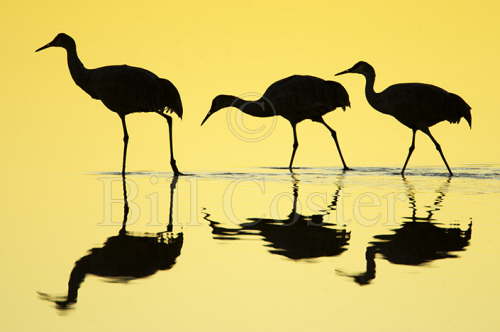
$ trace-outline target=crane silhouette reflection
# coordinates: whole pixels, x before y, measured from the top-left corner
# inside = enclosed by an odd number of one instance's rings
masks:
[[[403,179],[412,215],[409,217],[405,217],[401,227],[393,230],[393,234],[376,235],[374,239],[366,249],[365,255],[366,263],[366,271],[358,274],[349,274],[337,269],[338,274],[350,277],[360,285],[368,285],[376,276],[376,266],[375,259],[377,254],[394,264],[419,266],[439,259],[459,257],[453,252],[465,250],[469,243],[472,233],[472,222],[470,222],[467,229],[463,230],[457,226],[443,227],[434,218],[434,214],[442,208],[443,201],[447,192],[451,179],[449,178],[437,189],[438,194],[432,206],[428,208],[426,217],[418,217],[414,187],[404,177]]]
[[[129,233],[126,228],[129,209],[128,205],[125,174],[122,174],[122,178],[124,198],[124,214],[123,223],[118,235],[109,237],[101,247],[91,249],[88,254],[77,260],[70,274],[68,285],[68,291],[66,296],[54,296],[44,293],[38,293],[41,298],[55,303],[57,308],[62,310],[69,309],[77,302],[79,288],[89,274],[106,278],[114,282],[126,282],[130,280],[151,276],[158,271],[171,269],[180,255],[183,244],[183,233],[174,233],[172,214],[173,200],[178,177],[173,177],[170,186],[170,195],[169,218],[166,231],[155,233]]]
[[[229,240],[236,240],[246,237],[258,236],[262,238],[271,253],[283,256],[293,260],[311,259],[322,257],[336,256],[341,254],[345,251],[350,239],[350,232],[343,227],[324,221],[325,216],[336,210],[342,187],[342,175],[339,180],[331,202],[324,214],[303,215],[297,212],[297,204],[299,193],[299,179],[292,173],[292,181],[293,203],[292,209],[288,216],[284,219],[252,218],[246,218],[249,222],[241,224],[239,228],[230,228],[222,226],[220,222],[211,219],[209,213],[205,212],[204,219],[209,222],[214,239]]]

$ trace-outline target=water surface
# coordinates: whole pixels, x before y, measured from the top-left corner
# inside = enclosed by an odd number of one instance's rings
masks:
[[[293,176],[282,168],[264,168],[223,172],[200,172],[175,179],[168,173],[136,172],[126,175],[128,212],[124,208],[121,175],[111,172],[97,172],[79,175],[61,174],[58,184],[35,188],[18,200],[2,240],[6,258],[6,268],[3,275],[6,298],[3,308],[9,326],[29,330],[71,331],[104,330],[192,330],[245,331],[268,330],[286,331],[323,330],[426,331],[495,331],[499,325],[495,301],[500,295],[498,283],[500,242],[495,238],[500,232],[498,209],[500,198],[500,168],[493,165],[468,165],[454,169],[457,177],[447,178],[445,169],[430,167],[409,170],[406,178],[400,178],[398,168],[358,168],[345,174],[336,168],[299,168]]]

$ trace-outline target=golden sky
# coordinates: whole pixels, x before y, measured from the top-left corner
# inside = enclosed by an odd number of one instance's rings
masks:
[[[329,124],[337,130],[346,161],[351,166],[399,166],[404,162],[412,132],[392,118],[377,112],[368,105],[363,93],[364,79],[357,75],[333,76],[360,60],[369,61],[377,71],[376,91],[398,82],[423,82],[437,85],[462,96],[472,106],[473,130],[469,130],[464,120],[458,125],[443,123],[433,126],[433,134],[441,144],[452,167],[470,163],[499,163],[500,157],[498,122],[500,111],[496,80],[500,72],[498,64],[500,29],[497,22],[499,6],[497,1],[306,1],[181,1],[138,2],[134,1],[86,1],[78,4],[68,1],[8,1],[2,5],[2,108],[1,137],[8,159],[2,166],[8,169],[31,169],[35,164],[39,169],[75,172],[119,170],[121,159],[121,126],[117,116],[79,89],[70,79],[63,49],[49,49],[37,54],[34,50],[48,42],[59,32],[69,33],[76,40],[80,58],[88,68],[114,64],[127,64],[145,68],[172,81],[180,91],[185,113],[183,121],[174,118],[175,151],[180,169],[185,171],[206,169],[215,170],[261,166],[286,166],[291,152],[292,136],[290,125],[283,119],[253,119],[233,109],[219,112],[203,127],[199,126],[214,96],[221,93],[256,98],[273,82],[292,74],[307,74],[341,82],[350,94],[352,107],[345,112],[337,110],[326,117]],[[164,119],[153,114],[137,114],[128,117],[130,137],[129,170],[169,171],[167,126]],[[338,155],[327,129],[306,120],[297,127],[300,145],[295,161],[297,166],[341,166]],[[410,165],[441,165],[440,157],[429,140],[420,133],[417,137],[417,147]]]

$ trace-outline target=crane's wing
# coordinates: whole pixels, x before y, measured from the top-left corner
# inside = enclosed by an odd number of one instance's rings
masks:
[[[331,110],[337,107],[343,107],[350,106],[347,92],[339,83],[332,81],[326,81],[317,77],[300,75],[294,75],[278,81],[272,84],[265,92],[263,98],[271,102],[279,114],[280,110],[287,111],[312,111],[316,109],[326,109]]]
[[[178,101],[170,102],[173,98],[170,92],[172,84],[168,81],[160,78],[153,73],[144,69],[125,65],[119,66],[107,66],[91,70],[87,86],[88,92],[93,98],[101,100],[105,105],[114,111],[121,113],[157,111],[161,111],[167,107],[171,107],[175,104],[182,115],[182,108],[177,92]]]
[[[444,120],[454,123],[459,121],[461,117],[465,117],[470,124],[470,107],[458,96],[434,85],[419,83],[403,83],[393,85],[381,92],[378,102],[380,109],[393,115],[404,124],[428,127]]]

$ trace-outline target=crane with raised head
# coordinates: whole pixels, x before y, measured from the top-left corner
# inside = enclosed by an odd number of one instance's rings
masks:
[[[448,170],[450,176],[454,176],[453,175],[440,145],[431,133],[429,127],[446,120],[452,123],[458,123],[461,118],[465,118],[471,128],[472,119],[470,111],[471,107],[459,96],[434,85],[419,83],[403,83],[393,85],[378,93],[374,91],[375,71],[371,65],[364,61],[360,61],[351,68],[336,74],[336,76],[348,73],[355,73],[363,75],[366,80],[365,89],[365,93],[368,103],[379,112],[393,116],[400,122],[412,130],[412,139],[408,154],[402,169],[401,174],[403,176],[409,160],[415,148],[415,134],[419,130],[426,134],[434,144]]]
[[[79,59],[74,39],[65,33],[59,33],[51,42],[39,48],[35,52],[51,47],[61,47],[65,49],[67,54],[67,61],[70,73],[75,83],[94,99],[98,99],[109,109],[118,114],[121,120],[123,131],[123,140],[124,144],[122,166],[122,174],[125,174],[127,150],[129,137],[125,120],[125,116],[131,113],[142,112],[151,112],[158,113],[166,119],[169,127],[170,151],[170,162],[173,172],[177,175],[181,174],[177,167],[173,151],[172,133],[173,127],[172,118],[168,113],[174,113],[182,119],[183,110],[180,95],[175,86],[168,80],[160,78],[153,73],[145,69],[124,65],[107,66],[88,70]]]

